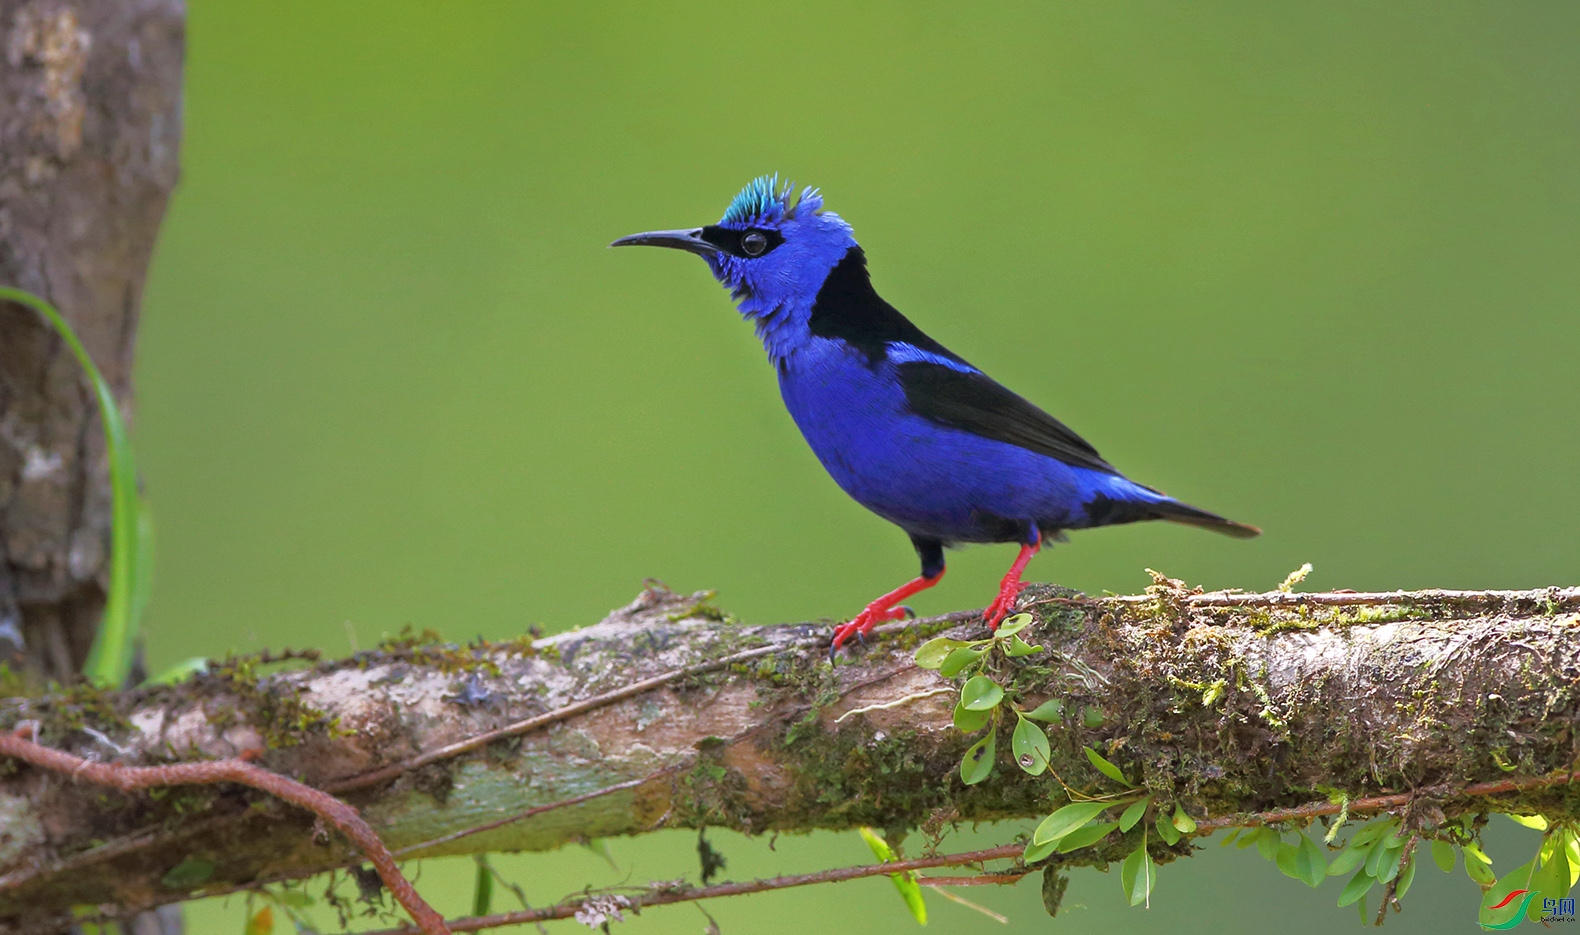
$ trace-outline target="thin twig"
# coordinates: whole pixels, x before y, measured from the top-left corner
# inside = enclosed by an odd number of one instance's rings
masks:
[[[450,935],[442,917],[426,903],[400,871],[387,848],[352,806],[322,791],[254,765],[242,758],[142,767],[96,762],[41,745],[18,734],[0,732],[0,754],[81,780],[129,792],[156,787],[234,783],[257,789],[310,811],[333,824],[361,849],[389,890],[417,924],[417,931],[431,935]],[[19,730],[31,728],[31,724],[19,725]]]
[[[922,883],[940,896],[986,916],[1002,924],[1009,924],[1009,918],[988,908],[949,891],[936,883]],[[969,882],[958,882],[951,885],[978,885],[974,877],[959,877],[957,878],[938,878],[959,881],[971,881]]]
[[[939,876],[935,877],[919,876],[916,881],[922,885],[938,887],[943,886],[963,886],[1012,885],[1028,875],[1030,871],[1017,871],[1015,872],[1003,872],[985,873],[969,876]]]
[[[1226,591],[1182,595],[1180,599],[1186,606],[1199,607],[1284,606],[1414,605],[1453,602],[1479,605],[1504,604],[1511,602],[1551,603],[1555,608],[1580,604],[1580,587],[1555,588],[1532,590],[1495,590],[1483,591],[1432,589],[1412,591],[1374,592],[1281,592],[1245,593]],[[1156,595],[1147,594],[1109,596],[1087,599],[1093,603],[1144,604],[1156,601]]]
[[[706,886],[658,890],[632,899],[633,906],[643,908],[826,883],[832,883],[935,867],[960,866],[1019,856],[1024,849],[1024,844],[1014,844],[970,852],[840,868],[810,873]],[[545,908],[456,919],[449,923],[453,932],[474,932],[508,925],[525,924],[571,918],[582,906],[588,896],[580,896]],[[408,927],[367,932],[362,935],[415,935],[415,930]]]
[[[1374,924],[1378,927],[1382,926],[1385,920],[1387,910],[1391,904],[1398,910],[1397,890],[1402,875],[1412,856],[1414,850],[1419,839],[1413,834],[1405,844],[1399,858],[1396,871],[1392,879],[1386,885]]]
[[[1342,803],[1323,801],[1296,807],[1257,813],[1242,813],[1200,820],[1197,825],[1198,830],[1204,832],[1233,827],[1256,827],[1288,821],[1296,821],[1337,814],[1346,809]],[[1441,798],[1474,798],[1549,787],[1580,781],[1580,771],[1558,773],[1543,777],[1490,781],[1468,785],[1456,791],[1445,791]],[[1368,813],[1402,807],[1424,794],[1425,789],[1411,792],[1364,798],[1350,801],[1347,808],[1350,813]]]

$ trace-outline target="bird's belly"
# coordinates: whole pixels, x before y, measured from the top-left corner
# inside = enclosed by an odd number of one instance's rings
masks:
[[[911,532],[950,541],[1001,541],[1017,537],[1027,521],[1039,522],[1049,529],[1081,525],[1081,504],[1090,498],[1083,476],[1088,473],[1022,448],[939,425],[908,411],[901,386],[880,366],[875,371],[860,357],[839,350],[792,361],[781,373],[781,391],[789,411],[822,464],[842,489],[863,505]]]

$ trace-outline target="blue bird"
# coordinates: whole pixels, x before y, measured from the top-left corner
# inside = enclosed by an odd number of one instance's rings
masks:
[[[776,370],[784,403],[813,451],[839,486],[859,503],[907,531],[921,562],[921,576],[871,602],[852,620],[836,628],[830,651],[879,623],[911,615],[901,601],[938,583],[945,571],[944,547],[961,543],[1018,543],[1021,549],[984,616],[992,629],[1012,610],[1023,587],[1022,572],[1048,536],[1062,541],[1062,531],[1150,520],[1169,520],[1247,539],[1261,530],[1194,507],[1126,478],[1075,432],[929,337],[876,293],[851,226],[824,207],[818,190],[779,184],[777,175],[752,180],[733,200],[718,225],[634,234],[610,244],[670,247],[700,255],[754,328]]]

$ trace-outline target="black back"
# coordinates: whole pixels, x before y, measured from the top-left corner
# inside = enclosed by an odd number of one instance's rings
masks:
[[[842,340],[864,353],[872,367],[884,358],[886,345],[891,342],[903,342],[932,353],[964,363],[961,359],[929,337],[877,294],[871,283],[863,250],[853,245],[829,274],[816,296],[808,321],[808,328],[813,336]]]
[[[906,362],[897,367],[910,411],[937,423],[1053,457],[1068,464],[1112,474],[1119,474],[1090,444],[1058,420],[980,372],[962,372],[936,363]]]
[[[898,375],[911,411],[936,423],[1034,451],[1083,468],[1118,474],[1089,443],[1056,419],[980,372],[967,372],[937,363],[914,361],[898,364]],[[885,359],[888,343],[899,342],[969,367],[965,361],[923,332],[877,294],[871,283],[862,248],[853,245],[829,274],[816,298],[807,323],[813,336],[841,340],[861,351],[871,367]]]

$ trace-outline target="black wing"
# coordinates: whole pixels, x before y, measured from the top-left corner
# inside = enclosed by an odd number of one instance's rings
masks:
[[[980,372],[966,372],[929,361],[908,361],[896,366],[910,411],[943,425],[1017,446],[1058,459],[1070,465],[1119,475],[1088,442],[1050,415]]]

